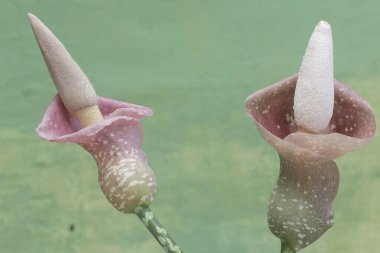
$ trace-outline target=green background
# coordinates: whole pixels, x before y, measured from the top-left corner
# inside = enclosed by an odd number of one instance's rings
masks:
[[[298,71],[310,35],[319,20],[324,19],[332,24],[334,39],[335,77],[353,88],[372,105],[378,119],[380,88],[380,2],[376,0],[351,1],[313,1],[297,0],[287,1],[165,0],[145,1],[100,0],[76,1],[19,0],[11,1],[0,0],[0,252],[123,252],[134,253],[163,251],[135,216],[119,213],[110,206],[98,187],[96,166],[91,156],[76,145],[49,143],[39,139],[34,131],[55,91],[25,14],[32,12],[48,25],[66,46],[92,81],[99,95],[152,107],[156,116],[142,120],[145,133],[144,148],[158,181],[158,194],[151,208],[186,252],[279,252],[279,240],[268,231],[266,220],[266,204],[278,175],[279,164],[276,152],[264,142],[243,109],[244,100],[251,93]],[[370,144],[337,160],[341,173],[340,189],[335,202],[335,224],[324,236],[303,251],[307,253],[326,252],[376,252],[380,233],[380,202],[379,137],[378,133]]]

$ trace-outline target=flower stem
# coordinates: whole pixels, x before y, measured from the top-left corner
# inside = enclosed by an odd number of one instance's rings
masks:
[[[136,214],[148,229],[157,241],[167,253],[183,253],[183,252],[180,248],[174,241],[168,233],[154,216],[152,212],[149,207],[142,206],[138,206],[134,211]]]
[[[281,242],[281,253],[296,253],[296,251],[290,248],[285,242]]]

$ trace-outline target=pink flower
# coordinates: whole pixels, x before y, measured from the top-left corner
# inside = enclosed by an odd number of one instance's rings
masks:
[[[149,166],[144,153],[141,148],[141,143],[143,138],[143,134],[140,122],[140,118],[153,115],[152,110],[142,106],[126,103],[104,98],[98,96],[98,104],[101,112],[105,118],[104,120],[84,128],[82,128],[76,118],[69,113],[63,104],[59,96],[55,96],[49,106],[36,130],[40,137],[49,141],[64,143],[77,143],[87,151],[95,158],[98,168],[100,186],[108,201],[117,209],[122,212],[127,213],[133,212],[138,205],[147,206],[154,200],[156,189],[156,181],[153,172]]]
[[[268,214],[268,223],[272,233],[288,244],[293,250],[298,250],[308,245],[320,237],[333,223],[333,212],[332,205],[338,189],[339,181],[339,171],[334,159],[363,145],[369,141],[375,133],[375,120],[373,111],[369,104],[348,87],[337,81],[333,84],[335,93],[333,115],[326,132],[322,134],[313,134],[302,132],[297,132],[297,126],[294,121],[293,104],[297,75],[294,75],[250,95],[245,102],[246,113],[252,118],[259,131],[266,141],[278,151],[280,159],[280,174],[269,203]]]

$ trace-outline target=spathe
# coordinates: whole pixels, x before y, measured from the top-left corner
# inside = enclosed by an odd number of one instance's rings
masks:
[[[374,114],[369,104],[348,87],[337,81],[334,82],[334,108],[332,118],[325,134],[318,135],[298,132],[294,119],[293,108],[293,100],[297,78],[297,74],[256,92],[249,96],[245,103],[246,112],[253,120],[264,139],[278,151],[280,158],[280,174],[269,203],[268,216],[268,224],[273,233],[295,250],[305,247],[320,237],[333,223],[333,213],[332,204],[337,192],[339,183],[339,173],[338,168],[333,159],[351,151],[365,144],[373,137],[376,128]]]
[[[140,118],[153,115],[153,111],[148,108],[141,106],[100,97],[98,97],[99,107],[102,113],[106,117],[102,121],[82,129],[79,123],[75,117],[69,113],[63,104],[59,96],[55,96],[49,106],[36,130],[40,137],[49,141],[64,143],[76,143],[81,146],[93,156],[97,163],[99,176],[99,184],[108,201],[118,210],[125,213],[130,213],[134,211],[137,206],[148,206],[153,202],[156,192],[156,182],[154,174],[149,165],[141,146],[143,135]]]

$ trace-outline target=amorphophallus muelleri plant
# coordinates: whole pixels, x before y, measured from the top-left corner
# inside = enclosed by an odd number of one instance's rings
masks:
[[[54,97],[36,130],[40,137],[49,141],[63,143],[75,143],[81,146],[95,158],[98,170],[99,185],[108,201],[118,210],[124,213],[136,213],[166,252],[183,252],[154,216],[148,206],[153,202],[156,192],[156,181],[153,172],[149,166],[141,145],[143,134],[140,119],[145,116],[154,115],[151,109],[141,106],[100,97],[97,96],[91,82],[70,55],[63,45],[45,25],[34,15],[29,14],[29,19],[34,33],[49,71],[58,91],[58,95]]]
[[[370,105],[350,88],[338,81],[334,80],[333,73],[333,49],[331,28],[327,22],[321,21],[316,27],[310,39],[299,73],[280,81],[254,93],[247,98],[245,104],[246,112],[253,120],[264,139],[277,150],[280,160],[280,174],[269,201],[268,210],[268,224],[271,232],[282,241],[282,252],[295,252],[311,244],[333,225],[333,201],[337,193],[339,184],[339,171],[334,159],[367,143],[373,136],[376,130],[374,114]]]

